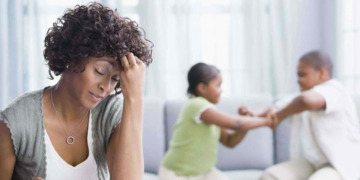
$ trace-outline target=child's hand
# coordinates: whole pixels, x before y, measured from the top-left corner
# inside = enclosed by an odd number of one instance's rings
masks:
[[[121,64],[123,68],[120,73],[120,85],[124,98],[135,99],[140,97],[140,98],[144,95],[145,77],[145,73],[146,69],[144,63],[132,54],[134,53],[129,53],[129,54],[121,58]]]
[[[271,128],[272,128],[273,124],[274,123],[273,118],[271,113],[269,113],[265,116],[267,117],[263,119],[267,122],[265,123],[266,125],[267,126]]]
[[[239,114],[245,116],[250,116],[254,117],[255,115],[255,113],[254,113],[248,109],[249,108],[245,106],[241,106],[238,111]]]
[[[275,130],[280,122],[280,121],[277,116],[276,113],[275,109],[273,108],[271,108],[267,113],[266,120],[267,118],[269,122],[270,120],[270,124],[269,127],[274,130]]]
[[[272,130],[274,125],[276,122],[274,114],[275,116],[275,110],[274,108],[270,108],[267,112],[266,117],[266,119],[265,117],[267,123],[266,123],[268,127],[272,128]]]
[[[271,113],[272,122],[271,129],[275,130],[280,123],[281,122],[277,116],[275,112],[273,113]]]

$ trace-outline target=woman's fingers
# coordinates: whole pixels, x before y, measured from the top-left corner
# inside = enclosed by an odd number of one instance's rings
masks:
[[[130,66],[128,61],[127,56],[123,56],[121,59],[121,64],[124,69],[130,68],[128,67]]]
[[[121,59],[121,63],[124,69],[126,69],[132,66],[137,66],[135,65],[139,64],[139,60],[142,64],[142,60],[141,62],[135,55],[134,57],[134,54],[130,52],[131,53],[128,53],[125,57],[124,55]]]
[[[144,64],[139,58],[135,56],[135,57],[136,64],[140,65],[138,64]]]
[[[132,66],[136,65],[135,55],[134,57],[133,53],[128,53],[127,58],[128,61],[130,66]]]
[[[143,95],[145,80],[146,69],[144,63],[138,58],[131,53],[129,53],[121,59],[121,62],[123,66],[124,70],[120,72],[120,80],[121,84],[120,84],[124,97],[130,97],[135,98],[142,97]]]

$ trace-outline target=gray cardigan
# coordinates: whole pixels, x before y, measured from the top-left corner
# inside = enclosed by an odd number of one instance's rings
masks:
[[[44,137],[44,130],[43,101],[43,93],[45,89],[24,94],[13,101],[2,111],[0,111],[0,120],[6,123],[11,133],[11,137],[14,146],[16,158],[16,162],[12,179],[28,179],[32,180],[36,177],[41,177],[46,179],[46,157]],[[109,95],[92,110],[92,123],[93,151],[96,162],[97,163],[99,180],[109,179],[109,173],[107,163],[106,155],[108,143],[115,128],[120,122],[122,117],[123,99],[119,96]]]

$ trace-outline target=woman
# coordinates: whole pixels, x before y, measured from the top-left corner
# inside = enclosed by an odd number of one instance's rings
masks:
[[[0,174],[3,179],[32,179],[39,177],[46,179],[118,179],[141,179],[143,172],[142,141],[143,97],[145,77],[145,65],[151,64],[151,43],[144,38],[136,22],[121,17],[114,11],[97,3],[91,3],[86,6],[77,6],[73,9],[68,9],[49,30],[45,39],[44,57],[49,67],[49,74],[61,75],[59,82],[54,86],[20,96],[0,112]],[[123,97],[116,96],[122,92]],[[110,94],[115,90],[116,94]]]

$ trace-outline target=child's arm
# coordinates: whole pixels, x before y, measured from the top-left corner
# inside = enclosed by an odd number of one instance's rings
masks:
[[[246,106],[241,106],[238,111],[239,114],[245,116],[262,117],[266,117],[267,115],[273,107],[267,107],[263,109],[257,111],[253,111],[251,110]]]
[[[282,109],[276,112],[275,115],[276,120],[272,127],[274,130],[278,124],[287,117],[291,115],[295,114],[308,110],[319,110],[324,109],[326,108],[326,104],[325,100],[322,95],[314,91],[308,91],[302,93],[302,94],[298,96],[289,104]]]
[[[228,147],[233,148],[240,142],[241,142],[246,135],[248,131],[246,130],[241,130],[234,133],[231,133],[227,131],[229,130],[225,128],[221,128],[221,134],[220,141],[223,145]]]
[[[248,130],[264,126],[270,126],[271,124],[271,120],[270,116],[266,118],[256,117],[245,117],[235,116],[229,115],[225,113],[214,108],[209,108],[201,114],[201,120],[204,120],[203,121],[211,124],[215,124],[223,128],[232,129],[238,131],[244,130]]]

